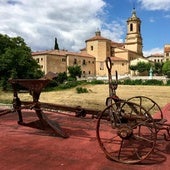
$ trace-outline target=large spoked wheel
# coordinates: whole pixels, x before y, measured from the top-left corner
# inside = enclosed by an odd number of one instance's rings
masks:
[[[154,121],[148,112],[144,108],[139,105],[135,103],[125,101],[121,101],[107,107],[100,115],[97,124],[96,132],[98,141],[101,148],[109,159],[119,162],[124,163],[136,163],[140,162],[148,157],[153,150],[156,142],[156,129]]]
[[[163,115],[162,111],[160,107],[155,101],[148,97],[142,96],[137,96],[130,98],[126,101],[129,101],[135,103],[136,103],[140,106],[144,107],[146,110],[146,111],[150,113],[152,117],[155,113],[157,116],[157,120],[161,120],[163,119]]]

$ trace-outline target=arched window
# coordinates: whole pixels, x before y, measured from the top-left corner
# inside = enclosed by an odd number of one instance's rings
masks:
[[[140,34],[140,24],[138,27],[139,32]]]
[[[130,31],[133,31],[133,24],[131,22],[130,27]]]

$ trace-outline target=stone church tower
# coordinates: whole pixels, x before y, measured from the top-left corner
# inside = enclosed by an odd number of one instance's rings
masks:
[[[143,44],[142,45],[141,29],[141,20],[137,17],[135,9],[133,9],[132,14],[132,15],[127,21],[127,33],[125,41],[125,48],[129,50],[133,51],[143,56],[142,50]]]

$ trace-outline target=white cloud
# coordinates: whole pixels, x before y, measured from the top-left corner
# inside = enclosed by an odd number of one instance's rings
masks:
[[[124,21],[114,21],[110,23],[105,23],[103,27],[102,32],[103,36],[106,37],[111,40],[118,42],[123,42],[124,40],[122,38],[125,33],[126,27],[125,29],[126,25],[125,26],[126,22]]]
[[[142,6],[142,8],[146,9],[147,10],[166,10],[164,11],[170,10],[170,0],[138,0],[138,2],[140,2]]]
[[[151,55],[152,54],[163,54],[163,52],[164,52],[162,48],[154,48],[152,49],[147,51],[143,51],[144,56],[146,57]]]
[[[97,28],[102,28],[102,20],[100,16],[104,14],[104,8],[107,4],[102,0],[54,0],[50,0],[46,1],[42,0],[34,1],[36,0],[0,0],[0,33],[4,34],[8,34],[10,36],[21,36],[30,47],[34,50],[40,50],[53,49],[54,45],[54,38],[57,37],[60,49],[64,48],[73,51],[77,51],[85,46],[85,40],[91,36],[93,36]],[[110,32],[105,35],[111,35]],[[115,36],[115,37],[119,39],[119,36]]]

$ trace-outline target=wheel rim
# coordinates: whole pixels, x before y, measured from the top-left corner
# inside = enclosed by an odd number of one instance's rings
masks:
[[[96,132],[98,141],[101,148],[109,159],[119,162],[126,163],[135,163],[140,162],[148,157],[153,150],[156,142],[156,131],[155,124],[151,116],[147,112],[144,108],[135,103],[120,101],[119,103],[110,105],[101,113],[99,118],[97,124]],[[108,114],[112,114],[109,117]]]
[[[135,103],[136,103],[141,106],[145,108],[147,112],[148,112],[153,116],[155,114],[160,115],[156,118],[161,119],[163,119],[163,115],[162,111],[160,107],[155,101],[148,97],[144,96],[137,96],[130,98],[126,101],[129,101]]]

